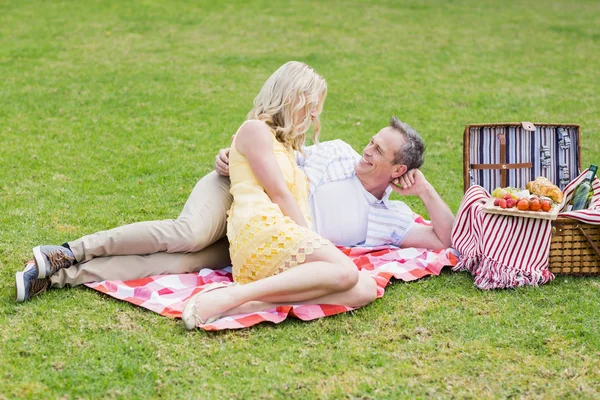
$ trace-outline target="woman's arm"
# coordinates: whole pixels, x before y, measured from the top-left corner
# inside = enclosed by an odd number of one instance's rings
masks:
[[[292,194],[287,187],[284,177],[277,163],[273,150],[273,143],[274,137],[267,125],[261,121],[253,120],[245,123],[240,129],[237,134],[235,144],[236,149],[247,159],[252,170],[258,181],[262,186],[272,202],[278,205],[284,215],[288,216],[300,226],[307,227],[307,223],[297,203]]]

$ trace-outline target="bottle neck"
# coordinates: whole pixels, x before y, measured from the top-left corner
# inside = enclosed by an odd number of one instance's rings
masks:
[[[586,182],[591,182],[594,178],[596,174],[596,170],[594,169],[590,169],[586,175],[585,179],[583,180]]]

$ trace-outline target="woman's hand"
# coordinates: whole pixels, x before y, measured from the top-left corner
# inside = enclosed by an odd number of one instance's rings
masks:
[[[221,149],[216,157],[214,168],[217,173],[222,176],[229,177],[229,154],[230,148]]]

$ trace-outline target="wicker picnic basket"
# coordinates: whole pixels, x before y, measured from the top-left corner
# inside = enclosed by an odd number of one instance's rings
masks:
[[[563,190],[566,185],[578,176],[581,169],[581,153],[580,126],[575,124],[556,124],[521,122],[505,123],[475,124],[467,125],[464,132],[463,151],[463,175],[465,192],[471,185],[480,185],[490,193],[495,187],[513,187],[524,188],[526,183],[540,176],[545,176]],[[559,218],[553,221],[549,265],[550,271],[555,274],[587,275],[600,274],[600,226],[588,224],[565,218]]]

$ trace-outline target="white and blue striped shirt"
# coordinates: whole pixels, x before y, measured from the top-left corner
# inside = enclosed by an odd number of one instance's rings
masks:
[[[337,188],[332,191],[323,190],[329,184],[333,186],[341,184],[347,181],[349,187],[358,180],[354,168],[361,156],[348,144],[340,140],[334,140],[304,148],[304,155],[297,153],[297,163],[304,171],[307,177],[309,188],[309,204],[313,218],[313,222],[318,233],[327,232],[324,236],[336,244],[345,246],[358,245],[365,246],[400,245],[414,224],[412,210],[403,202],[388,199],[393,191],[389,186],[382,199],[378,199],[363,188],[363,194],[356,190],[357,202],[350,202],[345,198],[331,199],[330,204],[320,200],[321,208],[314,199],[319,191],[335,195]],[[359,214],[362,209],[367,210],[366,215],[351,215],[346,218],[330,218],[320,213],[333,211],[331,203],[342,205],[350,204],[350,209]],[[340,232],[340,239],[336,240],[337,236],[334,232]],[[364,208],[361,201],[366,201]],[[327,227],[321,222],[326,221]]]

